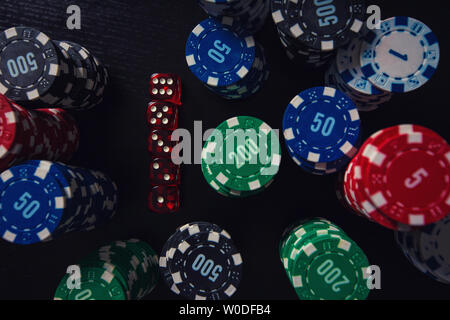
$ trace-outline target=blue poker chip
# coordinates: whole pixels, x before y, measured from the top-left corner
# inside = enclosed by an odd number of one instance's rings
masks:
[[[426,84],[437,70],[440,58],[440,49],[438,40],[436,36],[428,26],[414,18],[399,16],[382,21],[380,30],[373,30],[364,37],[364,43],[362,44],[360,60],[362,72],[369,80],[374,85],[382,90],[392,92],[409,92],[417,89]]]
[[[205,84],[212,87],[225,87],[236,83],[247,76],[253,64],[255,57],[255,40],[250,36],[242,38],[229,27],[212,18],[208,18],[196,26],[188,38],[186,45],[186,60],[191,72]]]
[[[11,168],[3,172],[0,176],[0,233],[3,239],[10,242],[23,245],[36,243],[42,241],[47,240],[58,226],[63,216],[66,205],[66,198],[65,191],[59,180],[46,169],[32,165],[20,165]]]
[[[309,162],[316,163],[321,163],[332,162],[344,157],[353,157],[360,133],[360,119],[358,111],[352,100],[346,95],[335,88],[327,87],[315,87],[304,91],[294,97],[286,109],[283,120],[283,132],[287,147],[297,156]]]

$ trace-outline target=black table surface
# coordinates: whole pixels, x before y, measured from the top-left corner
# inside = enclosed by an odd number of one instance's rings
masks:
[[[371,263],[381,266],[382,288],[371,293],[370,299],[440,299],[449,297],[449,287],[434,281],[410,265],[395,244],[392,232],[345,211],[336,198],[334,190],[334,176],[320,177],[306,174],[290,159],[284,146],[281,169],[272,186],[260,195],[245,199],[228,199],[216,193],[204,180],[199,165],[184,165],[182,177],[182,206],[177,214],[161,215],[147,211],[149,157],[146,147],[147,128],[145,114],[149,100],[148,85],[149,76],[155,72],[171,72],[181,75],[183,85],[180,127],[193,131],[194,121],[202,121],[203,129],[213,128],[226,119],[240,114],[259,117],[275,128],[280,128],[285,107],[296,94],[305,89],[323,84],[323,70],[312,71],[293,66],[284,53],[270,17],[256,39],[265,47],[272,74],[261,92],[247,100],[230,103],[211,93],[190,73],[186,64],[184,52],[186,38],[194,26],[207,16],[193,0],[39,0],[2,0],[0,6],[0,30],[20,24],[35,27],[57,40],[71,40],[86,46],[109,67],[112,81],[104,104],[92,110],[75,114],[81,129],[81,148],[71,163],[101,170],[113,177],[120,187],[120,210],[114,220],[103,228],[90,232],[73,234],[50,242],[27,246],[17,246],[1,241],[0,246],[0,299],[50,299],[67,266],[75,263],[89,252],[110,241],[135,237],[149,242],[158,253],[166,240],[178,226],[191,221],[210,221],[227,229],[240,249],[244,260],[244,278],[234,299],[297,299],[278,258],[278,244],[284,228],[297,219],[318,216],[326,217],[342,227],[365,251]],[[412,123],[428,126],[449,139],[448,101],[449,45],[447,11],[439,9],[440,0],[424,1],[371,1],[381,6],[383,18],[401,15],[415,17],[429,25],[436,32],[441,44],[441,61],[439,69],[430,83],[415,92],[397,95],[379,110],[361,115],[365,137],[378,130],[395,124]],[[80,5],[82,12],[82,29],[73,31],[66,29],[66,7],[71,4]],[[161,282],[145,299],[179,299]]]

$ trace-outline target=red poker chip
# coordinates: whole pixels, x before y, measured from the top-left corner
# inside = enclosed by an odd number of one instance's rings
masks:
[[[388,217],[373,204],[369,197],[366,196],[364,192],[364,187],[363,180],[362,169],[359,163],[354,163],[353,170],[350,174],[350,182],[354,197],[356,202],[359,206],[362,213],[369,219],[383,226],[392,230],[408,230],[409,228]]]
[[[409,129],[401,131],[389,130],[380,138],[373,139],[372,144],[367,144],[361,152],[361,167],[365,174],[363,175],[364,197],[368,197],[378,210],[393,220],[413,226],[421,226],[433,223],[445,217],[450,211],[450,203],[449,199],[450,189],[449,183],[450,179],[450,149],[445,140],[431,130],[418,126],[402,126]]]
[[[79,134],[78,127],[74,119],[66,112],[60,109],[50,109],[28,110],[11,101],[0,94],[0,170],[2,171],[20,162],[30,159],[34,159],[56,161],[68,161],[77,149],[79,142]]]

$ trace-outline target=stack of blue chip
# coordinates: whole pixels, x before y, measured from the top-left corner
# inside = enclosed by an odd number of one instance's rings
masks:
[[[221,21],[211,18],[206,19],[194,28],[189,37],[186,44],[186,60],[190,69],[197,78],[201,80],[208,89],[226,99],[232,100],[243,99],[248,97],[260,90],[263,84],[269,75],[269,71],[263,48],[257,44],[252,36],[245,37],[233,30],[234,20],[227,17],[221,19]]]
[[[117,210],[117,185],[105,175],[97,171],[69,166],[61,163],[33,160],[11,168],[3,172],[0,176],[0,234],[3,239],[12,243],[26,245],[49,240],[65,233],[79,231],[88,231],[100,226],[113,217]]]
[[[250,35],[255,33],[262,28],[266,20],[270,10],[270,0],[198,0],[200,7],[210,16],[217,18],[230,17],[236,22],[234,28],[239,32],[245,35]]]
[[[354,103],[348,96],[332,87],[314,87],[300,93],[292,99],[285,112],[283,122],[283,132],[287,148],[292,158],[301,168],[310,173],[318,175],[325,175],[334,173],[345,167],[357,152],[360,142],[360,119],[358,111]]]
[[[355,103],[359,111],[370,111],[378,109],[380,105],[389,101],[393,93],[384,91],[374,86],[362,72],[360,63],[361,49],[363,42],[360,38],[355,38],[350,44],[338,50],[335,61],[330,66],[325,75],[325,85],[334,87],[347,94]]]

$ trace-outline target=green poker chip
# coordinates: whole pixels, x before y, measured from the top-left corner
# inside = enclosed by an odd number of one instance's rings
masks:
[[[81,275],[82,287],[75,293],[76,289],[69,290],[67,281],[70,275],[66,275],[61,281],[55,293],[54,299],[59,300],[82,300],[86,299],[103,300],[140,300],[154,289],[159,279],[159,258],[153,249],[145,242],[135,239],[131,239],[126,241],[116,241],[102,247],[86,256],[79,264]],[[85,293],[82,289],[88,290]]]
[[[67,282],[69,275],[65,276],[58,287],[54,297],[55,300],[124,300],[127,298],[126,291],[121,282],[114,274],[100,267],[85,267],[81,269],[80,288],[69,288]]]
[[[202,153],[202,172],[209,185],[222,195],[237,198],[247,197],[258,193],[267,188],[271,183],[278,172],[281,160],[281,154],[278,136],[264,121],[253,117],[245,116],[237,116],[229,119],[221,123],[213,132],[205,143]]]
[[[367,285],[367,276],[366,271],[369,266],[367,257],[358,245],[346,235],[343,230],[328,220],[321,218],[314,218],[289,227],[283,234],[279,247],[281,261],[288,277],[299,298],[303,300],[361,300],[366,299],[370,291]]]
[[[299,299],[306,300],[362,300],[367,298],[369,291],[367,284],[365,270],[370,266],[364,253],[354,242],[336,235],[322,235],[314,238],[304,244],[296,257],[290,272],[291,280]]]

